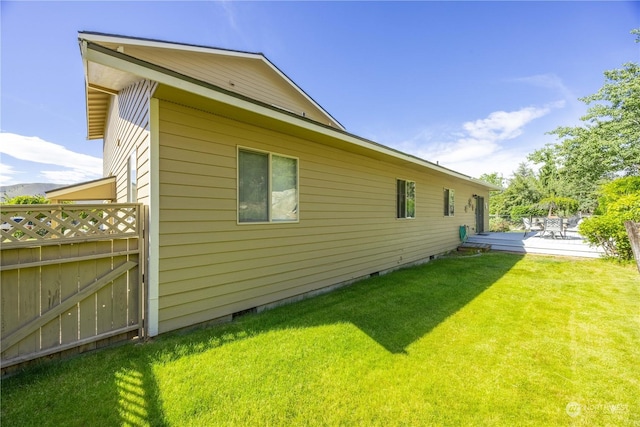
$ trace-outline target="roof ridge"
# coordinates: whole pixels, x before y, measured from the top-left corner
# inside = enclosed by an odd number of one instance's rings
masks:
[[[200,44],[189,43],[144,37],[132,36],[111,33],[88,31],[79,31],[78,35],[90,35],[97,36],[118,38],[126,40],[135,40],[145,42],[152,42],[178,46],[192,47],[208,49],[253,55],[259,55],[266,59],[266,55],[262,52],[256,52],[240,50]]]

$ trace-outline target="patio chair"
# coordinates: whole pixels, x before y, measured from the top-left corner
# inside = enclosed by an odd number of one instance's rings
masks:
[[[578,229],[579,225],[583,222],[584,218],[580,218],[576,221],[570,219],[566,225],[565,230],[565,235],[566,237],[568,232],[574,232],[578,235]]]
[[[529,218],[522,218],[524,225],[525,230],[524,233],[524,237],[526,237],[527,233],[531,231],[543,231],[543,228],[541,224],[534,218],[535,219]]]
[[[543,237],[546,233],[550,233],[554,239],[557,232],[563,238],[563,218],[546,218],[544,221],[544,229],[542,235]]]

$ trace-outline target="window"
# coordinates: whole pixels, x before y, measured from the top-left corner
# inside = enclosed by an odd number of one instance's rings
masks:
[[[397,218],[415,218],[415,182],[398,179],[397,182]]]
[[[444,216],[454,216],[454,190],[445,188],[444,191]]]
[[[239,149],[238,154],[238,221],[242,223],[271,222],[293,222],[298,221],[298,159],[269,153]]]
[[[137,188],[137,155],[136,150],[133,150],[129,157],[127,167],[127,202],[132,203],[138,203]]]

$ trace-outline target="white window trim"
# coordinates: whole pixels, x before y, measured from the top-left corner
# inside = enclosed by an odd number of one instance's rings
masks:
[[[237,179],[236,186],[236,221],[238,225],[253,225],[276,224],[298,224],[300,221],[300,204],[299,200],[300,196],[300,177],[299,170],[300,161],[298,157],[283,154],[276,152],[258,149],[250,147],[237,145],[236,154],[236,175]],[[268,173],[269,179],[268,186],[269,204],[268,215],[269,219],[266,221],[240,221],[239,203],[240,199],[240,151],[245,151],[266,154],[268,155]],[[296,160],[296,189],[297,211],[297,218],[294,220],[272,220],[272,213],[271,201],[272,189],[272,156],[277,156]]]
[[[447,209],[447,213],[443,212],[443,216],[446,217],[454,217],[455,215],[455,190],[452,188],[444,187],[443,190],[443,194],[448,191],[448,198],[447,205],[442,207]],[[451,202],[453,198],[453,210],[452,208],[452,204]],[[444,203],[444,198],[443,201]]]
[[[138,201],[137,180],[138,182],[138,166],[137,151],[135,147],[130,153],[127,162],[127,203],[137,203]]]
[[[415,220],[417,216],[417,196],[414,192],[414,217],[410,217],[406,216],[408,211],[407,206],[408,199],[407,196],[406,187],[409,182],[412,182],[414,185],[414,191],[417,187],[415,180],[400,178],[397,177],[395,181],[396,183],[396,216],[395,214],[397,220]],[[397,191],[397,187],[398,181],[405,181],[405,217],[398,217],[397,206],[397,198],[398,196]]]

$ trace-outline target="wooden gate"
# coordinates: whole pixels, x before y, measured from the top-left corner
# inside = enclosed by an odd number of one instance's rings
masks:
[[[108,345],[113,342],[142,335],[144,296],[143,275],[146,257],[144,241],[144,206],[137,204],[64,205],[2,205],[1,210],[0,276],[1,365],[3,373],[11,366],[48,355],[67,352],[81,352]]]

